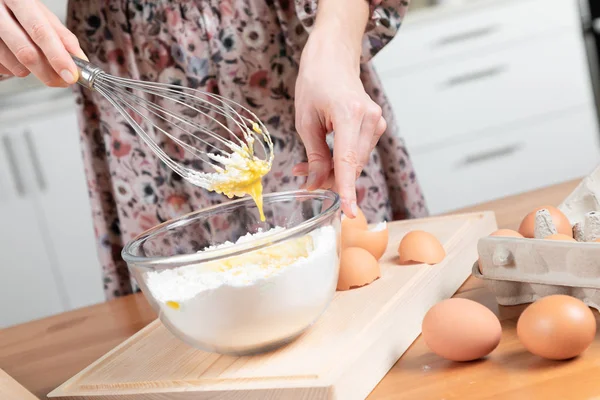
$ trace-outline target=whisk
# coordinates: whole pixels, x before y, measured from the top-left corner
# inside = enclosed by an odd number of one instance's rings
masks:
[[[108,74],[101,69],[86,61],[73,56],[73,59],[79,70],[78,84],[100,94],[117,109],[137,134],[166,165],[190,183],[208,190],[214,190],[226,193],[218,184],[226,182],[231,187],[243,187],[247,179],[256,179],[256,174],[250,177],[244,174],[244,168],[251,168],[251,163],[260,163],[263,174],[270,170],[274,156],[273,151],[273,143],[267,129],[257,116],[247,108],[231,100],[212,93],[171,84],[148,82],[118,77]],[[213,170],[207,173],[195,160],[183,162],[168,154],[163,148],[164,144],[152,136],[162,134],[193,157]],[[263,159],[254,154],[254,144],[257,139],[264,154]],[[220,134],[215,130],[221,130],[225,134]],[[177,153],[176,145],[172,150]]]

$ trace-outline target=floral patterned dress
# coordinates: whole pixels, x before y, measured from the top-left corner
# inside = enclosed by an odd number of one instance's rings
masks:
[[[216,93],[242,102],[256,113],[270,131],[275,144],[275,159],[272,170],[264,179],[265,193],[297,189],[305,178],[294,178],[291,173],[293,165],[306,160],[305,150],[294,127],[294,90],[301,52],[315,20],[318,4],[317,0],[70,0],[67,26],[75,33],[90,61],[111,74],[129,78],[178,84]],[[167,168],[132,131],[119,113],[100,94],[75,86],[81,131],[81,142],[107,299],[134,292],[127,267],[121,256],[123,246],[140,233],[164,221],[199,208],[223,202],[225,197],[191,185]],[[371,7],[372,15],[364,38],[361,77],[367,92],[382,108],[388,127],[357,183],[358,204],[371,222],[427,216],[427,208],[391,109],[369,60],[392,39],[398,30],[408,5],[408,0],[385,0]]]

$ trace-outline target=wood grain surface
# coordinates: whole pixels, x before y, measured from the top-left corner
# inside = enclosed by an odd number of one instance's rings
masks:
[[[35,396],[21,385],[4,371],[0,368],[0,400],[34,400],[38,398]]]
[[[441,300],[451,297],[470,275],[473,263],[477,258],[477,241],[498,228],[492,212],[477,212],[415,220],[397,221],[388,224],[389,246],[380,261],[381,278],[366,286],[355,290],[337,292],[327,310],[307,332],[290,344],[268,353],[245,357],[224,356],[194,349],[180,341],[159,321],[154,322],[52,392],[49,397],[62,399],[93,400],[101,395],[111,398],[127,394],[127,400],[143,400],[168,398],[196,400],[220,398],[242,400],[284,399],[289,400],[363,400],[420,334],[422,320],[428,309]],[[403,237],[412,230],[422,230],[432,233],[444,246],[447,255],[442,263],[435,265],[398,265],[397,247]],[[171,320],[171,324],[177,326],[176,320]]]
[[[501,400],[600,399],[600,384],[598,380],[600,369],[600,329],[594,344],[580,357],[567,362],[546,361],[526,353],[518,341],[515,330],[517,319],[524,306],[502,307],[497,305],[492,294],[484,288],[481,281],[471,278],[457,291],[457,296],[473,299],[487,306],[499,315],[503,328],[503,336],[499,347],[485,360],[469,363],[453,363],[441,359],[429,351],[421,338],[417,339],[368,397],[369,400],[403,400],[496,399]],[[140,293],[105,303],[17,326],[0,331],[0,366],[26,388],[41,398],[152,321],[157,317]],[[544,204],[557,205],[574,189],[579,181],[574,181],[468,208],[459,212],[490,210],[495,212],[499,227],[516,229],[524,215],[533,208]]]

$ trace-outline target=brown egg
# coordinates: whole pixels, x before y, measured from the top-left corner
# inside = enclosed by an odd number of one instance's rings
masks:
[[[383,222],[371,230],[367,230],[350,228],[343,229],[341,237],[342,249],[349,247],[359,247],[369,251],[378,261],[383,255],[387,248],[389,236],[389,233],[386,222]]]
[[[446,254],[442,245],[435,236],[427,232],[419,230],[415,230],[406,234],[402,239],[399,245],[398,251],[399,255],[399,260],[401,264],[405,264],[413,262],[419,263],[434,264],[440,263],[445,258]]]
[[[342,228],[342,233],[345,229],[352,228],[366,230],[368,229],[368,223],[364,214],[358,207],[356,218],[352,219],[344,215],[342,218],[341,224]]]
[[[426,314],[422,323],[422,332],[423,338],[429,349],[441,357],[454,361],[469,361],[481,358],[492,352],[500,342],[502,330],[500,322],[496,315],[489,309],[481,304],[471,300],[462,298],[450,298],[435,304]]]
[[[510,237],[523,238],[523,234],[522,236],[519,232],[509,229],[500,229],[488,235],[491,236]],[[483,274],[483,273],[480,260],[478,260],[478,268],[480,273]]]
[[[548,240],[558,240],[573,241],[575,242],[576,240],[572,237],[559,233],[555,233],[557,234],[550,235],[543,239]]]
[[[525,217],[522,221],[518,230],[525,238],[533,238],[534,234],[535,216],[536,212],[542,209],[547,209],[551,215],[554,223],[558,232],[568,236],[573,237],[572,227],[568,219],[558,208],[551,206],[541,206],[532,211],[528,214]]]
[[[596,321],[594,315],[588,306],[579,299],[565,295],[551,295],[536,301],[525,309],[519,318],[517,324],[517,335],[524,347],[530,352],[538,356],[554,360],[560,360],[569,359],[577,356],[587,349],[594,339],[596,332]]]
[[[347,290],[360,287],[368,284],[379,278],[381,274],[380,267],[377,261],[373,255],[365,249],[354,247],[349,247],[342,250],[341,255],[340,266],[337,290]]]
[[[500,229],[490,234],[489,236],[493,236],[510,237],[524,238],[524,236],[520,233],[514,230],[508,229]]]

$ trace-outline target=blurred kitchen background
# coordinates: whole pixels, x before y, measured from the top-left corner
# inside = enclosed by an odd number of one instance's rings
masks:
[[[600,6],[598,0],[464,0],[436,1],[414,0],[399,34],[374,60],[397,117],[432,213],[436,214],[584,176],[600,162],[600,133],[598,127],[598,56],[600,49]],[[43,89],[34,78],[8,80],[0,84],[0,303],[0,328],[104,301],[102,286],[80,149],[76,116],[70,89]],[[67,0],[43,0],[64,22]]]

